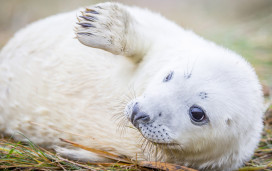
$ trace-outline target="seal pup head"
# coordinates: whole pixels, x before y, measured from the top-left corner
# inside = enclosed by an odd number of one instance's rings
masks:
[[[139,96],[128,103],[125,109],[125,115],[130,122],[137,128],[144,138],[161,149],[162,152],[166,157],[165,161],[178,163],[200,169],[236,169],[251,157],[259,141],[262,129],[263,102],[263,98],[260,84],[254,71],[250,65],[241,57],[227,50],[220,49],[217,53],[216,49],[212,54],[203,56],[203,54],[191,55],[190,58],[185,58],[170,62],[159,72],[151,79],[143,93]]]

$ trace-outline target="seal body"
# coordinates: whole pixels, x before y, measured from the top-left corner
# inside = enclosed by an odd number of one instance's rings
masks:
[[[240,56],[200,37],[189,31],[183,29],[160,16],[147,10],[115,3],[103,3],[88,8],[53,16],[32,24],[18,32],[1,51],[0,58],[0,130],[3,134],[12,135],[19,140],[26,140],[16,132],[21,132],[35,143],[46,146],[55,148],[58,152],[71,158],[96,161],[105,161],[106,159],[78,149],[72,149],[61,142],[58,138],[65,138],[91,147],[134,158],[137,154],[138,160],[159,160],[181,164],[200,169],[229,170],[236,169],[250,159],[259,141],[262,129],[263,99],[260,84],[252,67]],[[82,14],[77,20],[75,16],[81,10]],[[120,122],[116,118],[120,117],[124,120]],[[73,29],[77,22],[75,34]]]

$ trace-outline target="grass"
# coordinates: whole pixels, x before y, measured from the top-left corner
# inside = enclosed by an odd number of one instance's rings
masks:
[[[112,165],[108,164],[106,167],[101,164],[92,165],[87,163],[83,163],[69,160],[61,157],[54,153],[37,146],[30,141],[26,142],[28,143],[17,142],[11,139],[2,139],[0,142],[0,169],[9,170],[17,169],[34,170],[80,170],[84,169],[93,170],[130,170],[129,165],[120,165],[117,163],[113,163]]]
[[[155,170],[174,170],[177,168],[176,165],[170,164],[165,164],[150,162],[137,162],[137,164],[126,159],[121,158],[112,154],[94,149],[89,148],[75,143],[64,140],[63,141],[68,143],[74,146],[90,151],[94,152],[105,157],[110,158],[116,161],[112,163],[84,163],[76,161],[69,160],[61,157],[52,151],[47,150],[37,146],[29,140],[28,142],[19,142],[15,141],[11,138],[2,138],[0,141],[0,169],[7,170],[21,169],[28,170],[86,170]],[[259,146],[255,151],[254,155],[250,161],[246,163],[244,167],[240,168],[239,171],[256,170],[272,170],[272,105],[271,103],[265,114],[264,121],[264,128]],[[184,167],[183,170],[192,170],[188,168]]]
[[[95,153],[107,158],[115,160],[117,162],[109,163],[84,163],[65,159],[52,152],[46,150],[42,148],[37,146],[29,140],[27,143],[17,142],[11,139],[2,139],[0,142],[0,169],[7,170],[12,170],[16,169],[21,170],[21,169],[30,170],[89,170],[178,170],[176,169],[187,171],[196,171],[193,169],[168,163],[152,162],[142,161],[144,162],[133,162],[128,159],[117,156],[104,151],[94,149],[77,144],[66,140],[61,140],[63,141],[72,144],[72,145]]]
[[[247,163],[246,163],[245,167],[244,167],[240,169],[241,171],[252,170],[272,170],[272,105],[270,105],[265,115],[264,124],[265,124],[264,129],[262,134],[262,138],[257,149],[255,151],[254,155],[251,160]]]

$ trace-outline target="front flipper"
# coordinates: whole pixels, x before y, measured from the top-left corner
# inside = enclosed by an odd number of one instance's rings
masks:
[[[79,20],[78,25],[76,28],[76,34],[78,39],[82,44],[93,47],[103,49],[112,53],[117,54],[124,54],[128,53],[128,42],[127,38],[131,23],[130,17],[126,10],[122,8],[120,4],[110,3],[105,3],[95,6],[90,9],[86,8],[86,10],[82,11],[82,15],[77,19]]]
[[[97,5],[90,8],[86,8],[81,14],[78,18],[78,22],[76,28],[76,35],[79,41],[84,45],[105,50],[118,55],[123,55],[128,57],[135,58],[133,60],[137,61],[141,60],[146,52],[150,43],[146,38],[144,41],[145,35],[137,28],[141,27],[132,14],[127,8],[130,8],[117,3],[103,3]]]

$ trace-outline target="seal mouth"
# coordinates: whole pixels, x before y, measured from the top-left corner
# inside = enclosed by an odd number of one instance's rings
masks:
[[[175,150],[179,149],[177,150],[182,150],[182,146],[178,143],[177,142],[161,143],[155,142],[148,140],[149,142],[153,144],[153,145],[162,149],[168,150],[167,149],[171,150]]]
[[[153,142],[153,143],[155,143],[156,145],[161,145],[161,146],[179,146],[179,144],[178,143],[156,143],[156,142]],[[151,141],[152,142],[152,141]]]

